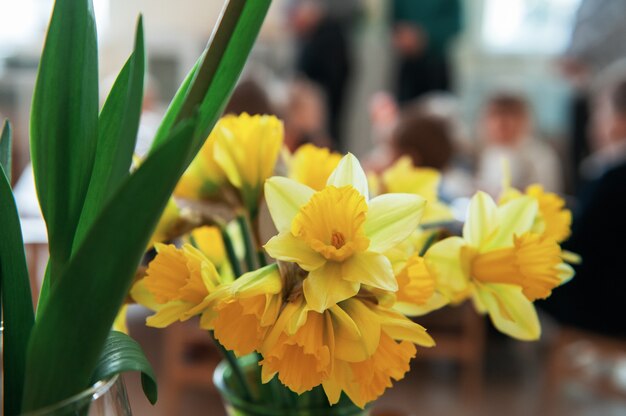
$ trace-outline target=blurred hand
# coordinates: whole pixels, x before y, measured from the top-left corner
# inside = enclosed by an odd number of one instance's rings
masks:
[[[392,41],[395,48],[400,54],[406,57],[416,57],[422,54],[426,48],[427,44],[427,37],[425,32],[418,26],[406,23],[400,23],[395,26]]]

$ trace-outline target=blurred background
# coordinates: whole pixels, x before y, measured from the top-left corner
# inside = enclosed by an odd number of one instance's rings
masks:
[[[626,415],[626,351],[623,297],[626,293],[626,274],[623,267],[626,201],[626,64],[626,0],[275,0],[231,103],[231,111],[273,112],[285,121],[286,145],[292,151],[306,142],[356,154],[368,170],[381,172],[402,155],[409,155],[415,165],[442,169],[441,197],[455,207],[461,221],[468,197],[480,188],[497,197],[502,185],[502,157],[508,158],[512,185],[522,189],[535,182],[564,197],[574,213],[573,235],[566,247],[584,256],[575,281],[556,291],[553,299],[539,304],[544,332],[541,342],[529,344],[510,340],[493,332],[489,323],[465,305],[418,319],[439,343],[435,350],[418,352],[412,371],[375,405],[374,415]],[[170,99],[204,47],[223,6],[224,0],[94,0],[100,40],[101,93],[104,97],[131,50],[137,15],[143,13],[148,56],[148,76],[137,153],[145,152]],[[45,233],[33,190],[28,151],[29,110],[43,38],[52,5],[52,0],[0,0],[0,118],[13,121],[15,142],[13,172],[34,288],[41,279],[47,256]],[[221,401],[211,382],[212,370],[219,358],[206,337],[193,323],[157,330],[143,326],[147,312],[133,307],[129,320],[131,334],[144,346],[160,377],[161,399],[154,409],[143,399],[136,376],[126,377],[136,415],[223,415]]]

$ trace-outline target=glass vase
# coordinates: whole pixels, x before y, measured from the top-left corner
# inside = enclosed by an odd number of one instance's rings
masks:
[[[213,380],[216,387],[222,397],[226,411],[229,416],[368,416],[370,413],[368,408],[364,409],[358,408],[344,396],[334,407],[329,405],[320,386],[311,392],[307,392],[302,395],[298,396],[274,379],[270,383],[275,382],[274,386],[260,383],[258,361],[255,356],[247,356],[239,359],[240,368],[251,389],[259,399],[253,403],[243,399],[237,390],[235,376],[232,368],[227,361],[222,361],[217,367],[214,373]]]
[[[110,379],[105,381],[100,381],[90,388],[68,399],[42,409],[23,414],[22,416],[133,416],[128,399],[125,386],[121,376],[115,376]]]

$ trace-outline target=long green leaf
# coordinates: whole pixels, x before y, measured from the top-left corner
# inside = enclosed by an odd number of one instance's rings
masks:
[[[120,373],[131,371],[137,371],[141,372],[141,380],[144,393],[151,403],[155,404],[157,400],[157,387],[156,378],[149,362],[145,356],[139,344],[130,337],[122,332],[112,331],[107,338],[104,348],[91,380],[92,383],[109,378]]]
[[[98,106],[98,71],[96,31],[91,0],[56,0],[40,63],[31,112],[31,153],[38,197],[48,229],[50,252],[50,276],[53,284],[70,258],[75,231],[79,220],[92,171],[97,138]]]
[[[43,305],[29,342],[24,402],[25,410],[32,410],[55,403],[76,393],[87,387],[107,336],[117,313],[128,291],[135,271],[142,257],[151,233],[159,218],[178,179],[186,167],[184,163],[195,122],[187,121],[174,131],[174,137],[146,160],[125,182],[111,199],[86,235],[83,243],[73,257],[61,279],[52,288],[47,302]]]
[[[12,131],[11,126],[8,120],[6,120],[0,133],[0,164],[3,168],[8,180],[11,184],[12,166]]]
[[[0,240],[0,275],[4,329],[3,334],[4,398],[4,414],[9,416],[19,414],[22,398],[27,346],[34,320],[34,316],[29,279],[19,218],[15,202],[8,179],[4,172],[4,163],[0,168],[0,229],[2,233]]]
[[[96,151],[97,155],[94,165],[90,183],[74,243],[74,248],[78,247],[87,230],[102,208],[103,204],[120,184],[129,174],[138,131],[142,107],[145,65],[145,58],[143,28],[142,18],[139,17],[137,25],[134,50],[116,80],[101,112],[98,122],[98,142]]]

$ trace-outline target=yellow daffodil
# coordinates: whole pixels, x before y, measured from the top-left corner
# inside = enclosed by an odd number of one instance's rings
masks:
[[[415,253],[407,261],[405,265],[397,275],[399,289],[396,293],[396,300],[393,308],[406,315],[413,316],[424,315],[434,310],[439,309],[449,303],[451,300],[438,290],[437,281],[434,274],[429,271],[424,260],[419,254]]]
[[[362,361],[348,360],[336,360],[330,379],[322,385],[331,404],[337,403],[342,389],[357,406],[363,408],[368,403],[378,398],[386,388],[392,387],[392,379],[397,381],[402,379],[405,373],[409,371],[409,362],[416,354],[415,344],[427,348],[435,345],[434,341],[426,332],[424,328],[398,313],[369,304],[368,308],[373,312],[380,325],[380,335],[378,344],[373,354],[367,359]]]
[[[245,206],[253,216],[256,214],[263,190],[263,183],[273,173],[283,140],[283,123],[275,117],[267,115],[257,115],[251,116],[245,113],[239,116],[229,115],[222,118],[212,132],[215,136],[214,159],[225,173],[230,183],[240,191]]]
[[[219,127],[222,122],[220,119],[214,129],[205,142],[201,149],[182,176],[178,183],[174,192],[174,196],[195,200],[206,200],[213,199],[226,181],[226,175],[215,159],[214,154],[215,145]]]
[[[304,144],[295,151],[287,160],[288,173],[288,177],[313,189],[318,191],[324,188],[328,179],[341,160],[341,154],[329,151],[327,148],[319,148],[312,144]]]
[[[479,192],[472,199],[469,209],[469,215],[463,230],[463,237],[451,237],[434,244],[424,256],[428,270],[436,276],[438,288],[446,288],[450,297],[460,294],[470,293],[478,309],[489,314],[494,325],[501,331],[518,339],[529,340],[537,339],[540,334],[540,326],[532,301],[549,296],[553,288],[568,280],[573,274],[572,268],[562,262],[560,248],[556,241],[531,232],[538,210],[537,200],[524,195],[498,207],[486,193]]]
[[[170,198],[151,238],[148,244],[148,249],[153,247],[157,243],[164,242],[171,238],[170,232],[176,225],[178,221],[180,213],[180,210],[173,198]]]
[[[179,320],[183,321],[194,315],[189,313],[201,303],[224,282],[213,265],[201,252],[190,245],[186,245],[180,249],[172,245],[156,244],[157,255],[149,265],[144,278],[135,284],[131,290],[131,295],[136,302],[156,311],[156,313],[147,319],[147,325],[161,328]],[[212,313],[211,311],[199,310],[198,314]]]
[[[382,174],[382,188],[389,193],[407,193],[420,195],[427,200],[427,204],[425,208],[422,223],[430,223],[448,221],[452,220],[453,216],[450,209],[438,199],[438,190],[441,179],[441,175],[439,171],[431,168],[418,168],[413,166],[411,159],[407,156],[403,156]]]
[[[356,405],[362,407],[382,394],[386,388],[391,386],[391,379],[400,380],[409,368],[409,362],[416,352],[414,344],[430,347],[435,343],[423,328],[398,313],[385,309],[365,300],[354,298],[339,303],[321,313],[310,309],[301,297],[286,305],[276,323],[267,336],[261,350],[265,360],[261,361],[263,382],[267,382],[276,375],[290,389],[300,394],[322,384],[331,405],[337,403],[343,390]]]
[[[318,312],[322,312],[339,302],[356,295],[362,284],[375,288],[392,292],[398,289],[390,261],[382,254],[404,240],[417,228],[425,203],[422,197],[409,194],[387,194],[369,200],[367,179],[359,163],[353,155],[349,154],[344,157],[328,180],[325,188],[317,192],[307,186],[287,178],[273,177],[266,182],[265,193],[270,213],[279,233],[264,246],[268,254],[278,260],[297,263],[301,268],[309,272],[303,283],[304,296],[309,307]]]
[[[229,285],[225,285],[203,304],[197,306],[192,313],[211,308],[212,313],[203,317],[201,321],[201,327],[205,329],[213,329],[216,339],[225,347],[233,351],[238,356],[246,355],[260,348],[267,332],[275,322],[277,318],[282,305],[282,281],[276,265],[271,265],[245,274]]]
[[[572,215],[570,210],[565,208],[565,201],[555,193],[546,192],[542,186],[538,184],[528,186],[524,194],[511,187],[507,187],[500,198],[498,203],[502,204],[525,195],[532,198],[538,202],[538,214],[533,224],[532,231],[538,234],[541,234],[560,243],[564,241],[569,237],[571,230]]]

